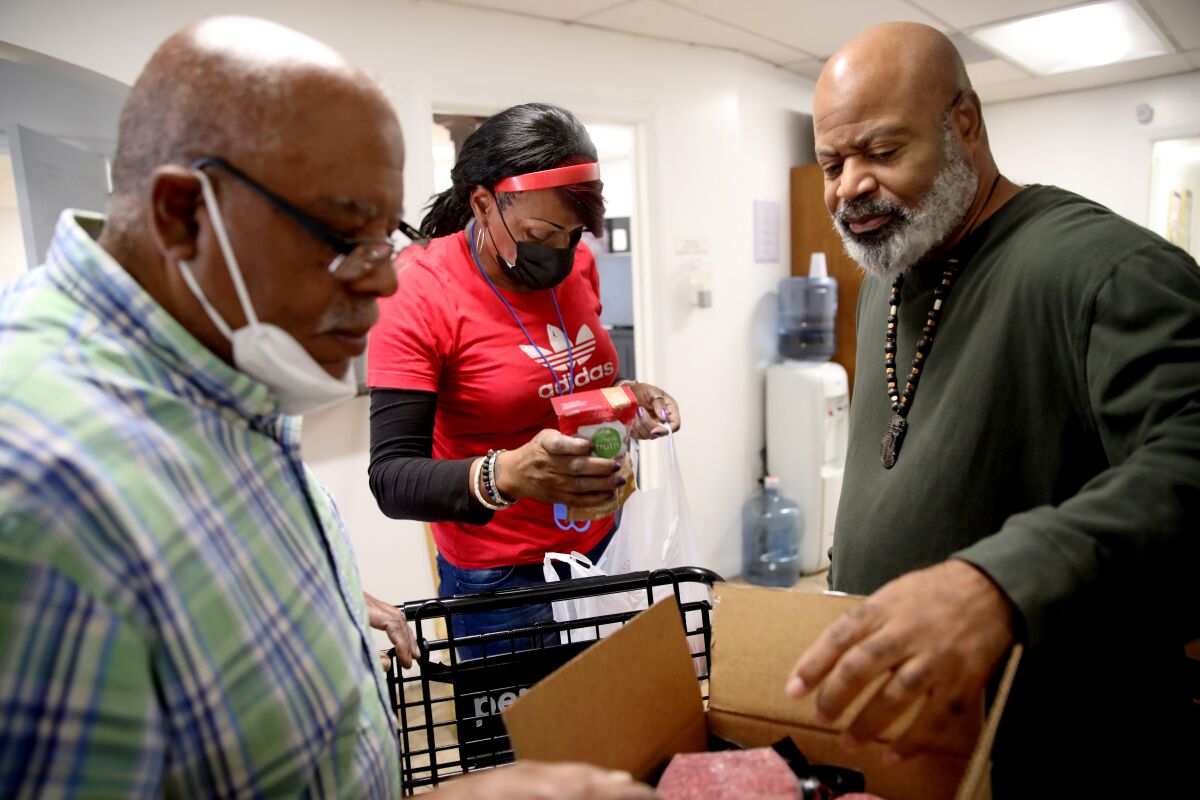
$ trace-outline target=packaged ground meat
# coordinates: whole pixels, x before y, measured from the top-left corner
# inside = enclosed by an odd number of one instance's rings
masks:
[[[552,398],[552,405],[558,417],[560,432],[592,441],[592,454],[602,458],[614,458],[626,452],[630,433],[637,411],[637,402],[630,388],[623,386],[581,392]],[[623,470],[626,481],[611,502],[602,506],[580,509],[568,508],[567,519],[572,520],[590,520],[605,517],[618,509],[636,488],[632,470],[627,460]]]
[[[708,753],[677,754],[672,759],[657,785],[656,791],[663,800],[744,800],[748,798],[759,798],[763,800],[797,800],[800,796],[800,781],[785,760],[771,748],[754,748],[743,750],[730,750]]]

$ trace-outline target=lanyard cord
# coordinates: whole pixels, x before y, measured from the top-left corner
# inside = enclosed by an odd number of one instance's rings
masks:
[[[513,308],[500,292],[483,267],[475,247],[475,231],[476,221],[472,219],[470,232],[466,236],[469,248],[478,269],[496,296],[506,307],[533,349],[541,358],[552,376],[552,385],[557,396],[563,395],[557,374],[542,348],[538,347]],[[549,291],[566,343],[568,359],[568,394],[574,394],[574,363],[570,335],[567,329],[553,288]]]

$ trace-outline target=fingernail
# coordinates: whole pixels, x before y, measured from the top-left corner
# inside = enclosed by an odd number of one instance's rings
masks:
[[[621,487],[625,485],[627,481],[623,476],[618,476],[614,481],[615,486]]]
[[[656,439],[660,438],[665,435],[666,431],[657,431],[651,434],[651,439]]]
[[[623,462],[626,456],[626,452],[623,452],[615,456],[613,460],[617,462]]]
[[[842,734],[841,740],[844,748],[849,751],[854,752],[860,749],[861,745],[860,740],[848,731],[847,731]]]
[[[818,705],[815,709],[815,717],[817,721],[823,724],[829,724],[834,722],[835,718],[825,711]]]
[[[785,690],[788,695],[797,699],[804,696],[807,691],[807,687],[802,679],[798,677],[791,677],[787,683]]]
[[[644,417],[645,415],[644,410],[640,405],[637,409],[637,413],[638,417]]]
[[[889,750],[884,753],[883,759],[884,763],[889,766],[895,766],[900,764],[904,760],[902,756],[894,750]]]
[[[659,411],[659,416],[664,422],[669,421],[669,411],[665,408],[661,408]]]
[[[612,466],[612,472],[615,473],[619,472],[621,468],[621,465],[615,462]]]

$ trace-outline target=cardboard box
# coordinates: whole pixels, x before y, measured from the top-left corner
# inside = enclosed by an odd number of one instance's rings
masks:
[[[865,773],[868,791],[890,800],[985,800],[991,796],[989,752],[1020,655],[1017,647],[1008,661],[995,702],[987,716],[980,706],[938,742],[937,750],[891,767],[881,761],[890,740],[920,709],[915,707],[876,740],[853,754],[840,746],[840,732],[883,681],[882,677],[840,719],[825,725],[816,720],[813,696],[795,702],[783,693],[788,673],[805,647],[832,621],[863,598],[757,588],[723,584],[714,589],[713,650],[708,706],[705,710],[674,597],[663,600],[541,681],[504,712],[504,721],[518,759],[580,761],[628,771],[645,780],[675,753],[704,751],[708,732],[750,746],[766,746],[789,735],[812,762],[856,768]]]

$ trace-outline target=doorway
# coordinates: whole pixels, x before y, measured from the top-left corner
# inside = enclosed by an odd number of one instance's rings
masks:
[[[1149,227],[1169,241],[1187,251],[1200,261],[1200,214],[1195,207],[1200,200],[1200,135],[1155,141],[1152,150]]]

